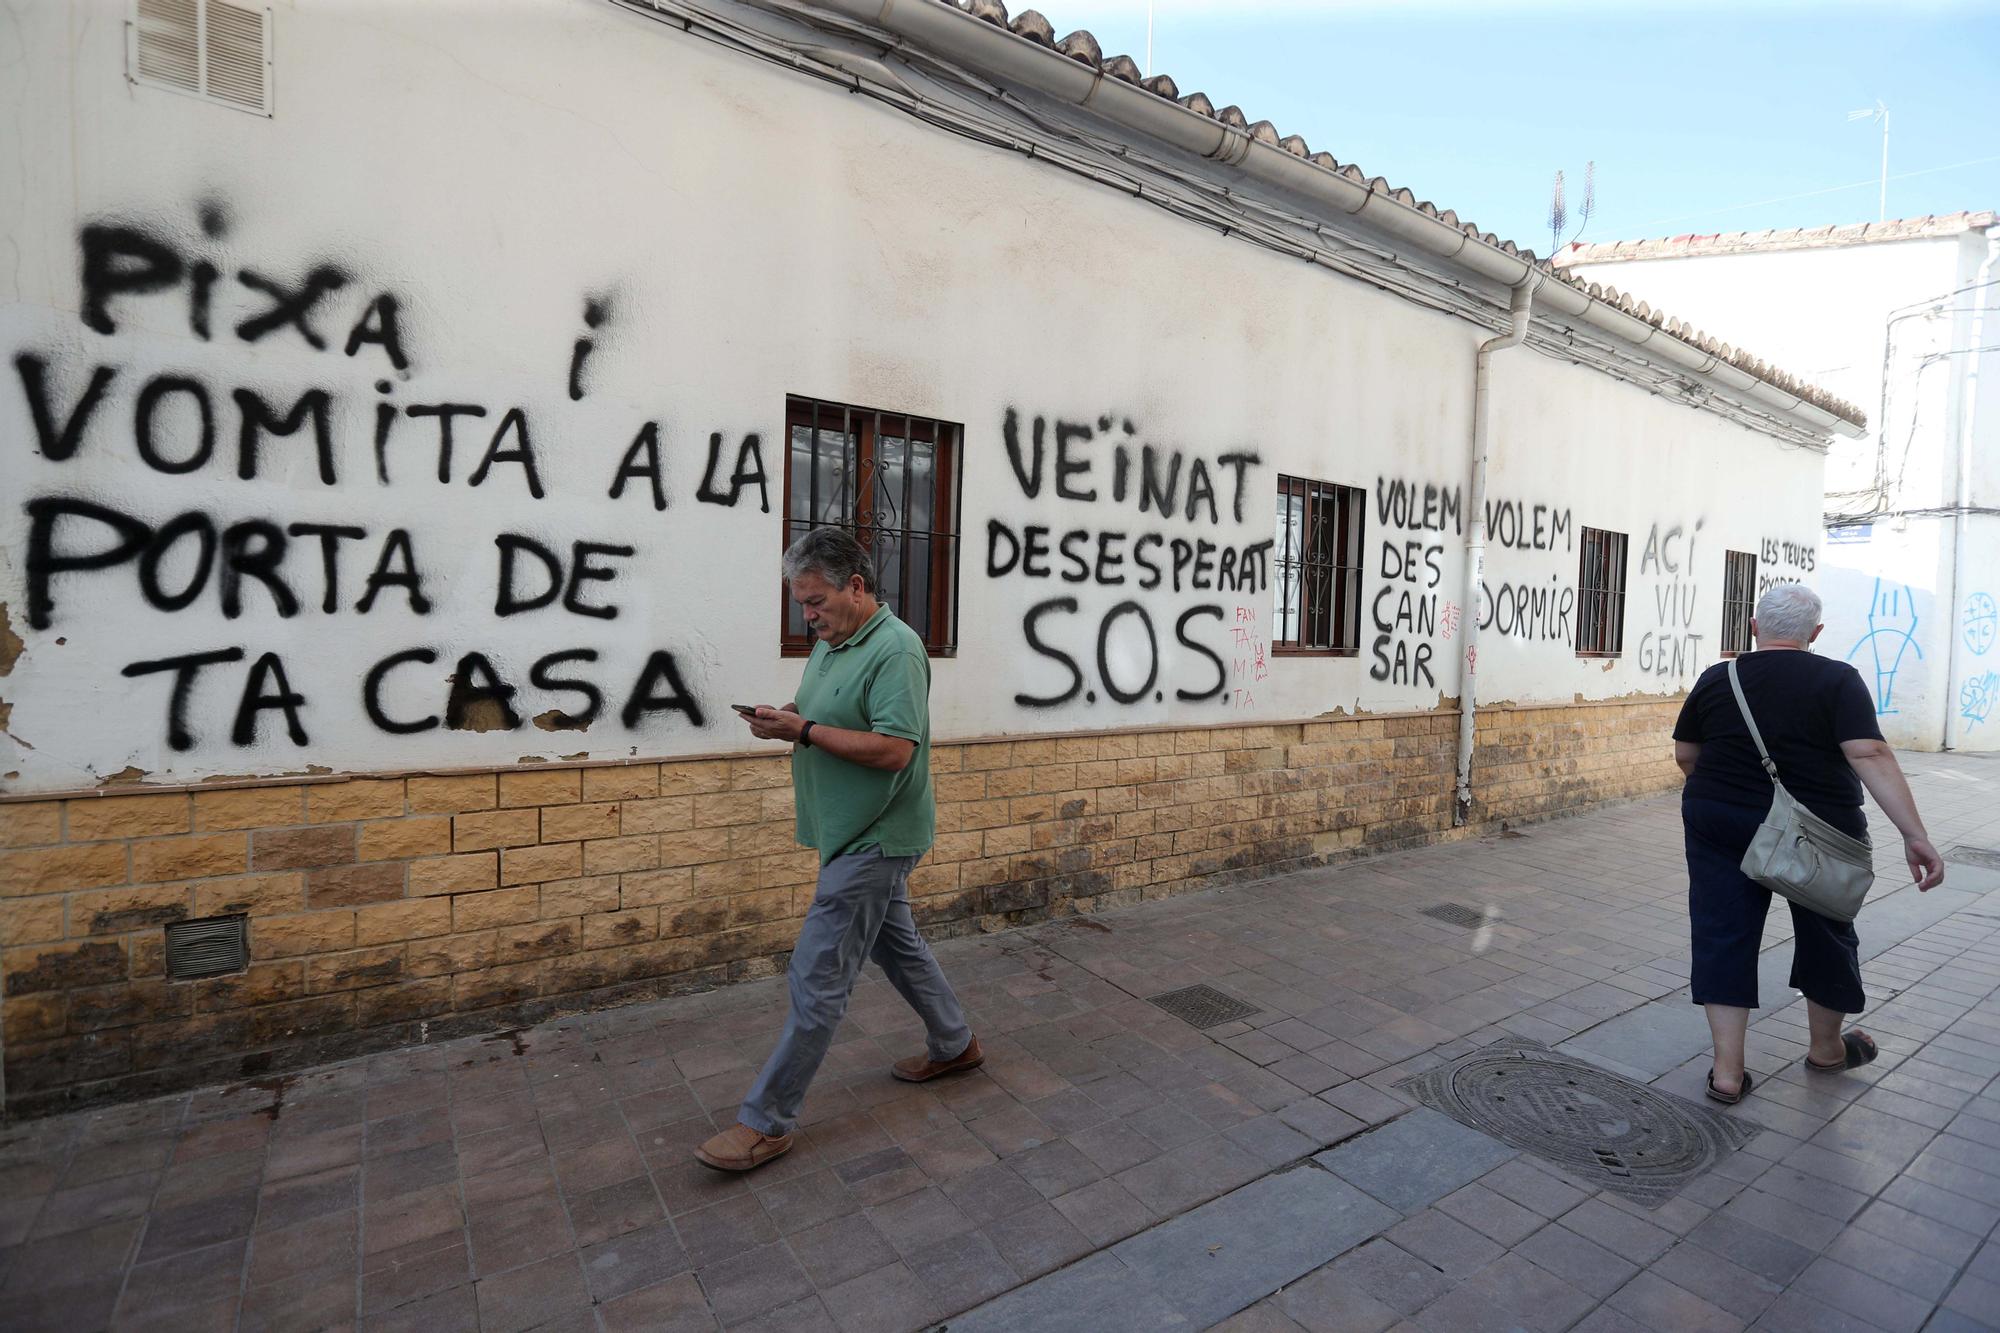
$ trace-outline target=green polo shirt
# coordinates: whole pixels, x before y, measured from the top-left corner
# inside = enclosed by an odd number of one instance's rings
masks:
[[[935,827],[934,800],[928,762],[930,743],[928,705],[931,665],[919,635],[883,606],[838,648],[816,642],[795,701],[801,716],[822,726],[879,733],[912,741],[917,745],[910,763],[899,772],[874,769],[832,756],[816,746],[795,747],[792,764],[798,842],[819,850],[822,865],[844,853],[875,845],[886,856],[918,856],[932,845]]]

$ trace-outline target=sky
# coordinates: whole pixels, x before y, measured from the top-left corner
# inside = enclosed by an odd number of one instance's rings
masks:
[[[2000,208],[2000,0],[1982,4],[1682,0],[1678,3],[1414,0],[1155,0],[1151,71],[1174,77],[1183,95],[1197,89],[1361,168],[1540,254],[1551,253],[1550,196],[1555,172],[1565,172],[1569,219],[1562,240],[1578,239],[1586,164],[1595,161],[1596,209],[1579,234],[1584,241],[1866,222],[1877,219],[1883,128],[1871,115],[1878,102],[1889,109],[1888,218]],[[1126,53],[1146,65],[1146,0],[1037,0],[1059,35],[1087,27],[1111,54]]]

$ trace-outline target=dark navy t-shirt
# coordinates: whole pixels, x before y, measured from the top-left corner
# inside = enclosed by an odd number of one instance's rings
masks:
[[[1799,650],[1774,649],[1743,654],[1736,659],[1743,691],[1786,789],[1816,814],[1857,837],[1866,834],[1862,784],[1839,747],[1844,740],[1882,739],[1871,697],[1853,666]],[[1683,795],[1760,808],[1769,806],[1772,790],[1730,686],[1726,662],[1706,669],[1685,701],[1673,732],[1674,740],[1698,743],[1703,747]]]

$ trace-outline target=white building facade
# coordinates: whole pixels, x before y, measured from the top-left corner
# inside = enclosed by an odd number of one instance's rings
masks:
[[[796,848],[785,749],[749,739],[729,706],[789,700],[807,648],[783,600],[781,550],[815,522],[853,526],[875,551],[886,599],[930,644],[938,841],[910,881],[916,913],[933,932],[984,930],[1531,820],[1676,783],[1667,735],[1680,695],[1747,627],[1749,590],[1816,551],[1826,441],[1861,428],[1859,410],[1246,117],[994,1],[560,0],[511,7],[36,0],[4,33],[0,162],[0,670],[0,1013],[8,1106],[41,1109],[162,1090],[775,971],[811,901],[817,858]],[[178,972],[167,935],[200,930],[234,950],[226,977]]]
[[[1839,440],[1827,459],[1824,546],[1797,575],[1816,586],[1826,601],[1826,630],[1817,650],[1852,661],[1872,689],[1885,736],[1896,745],[1919,749],[2000,750],[2000,650],[1995,643],[2000,524],[2000,231],[1991,211],[1854,226],[1573,246],[1558,259],[1566,269],[1669,307],[1722,337],[1747,342],[1867,410],[1873,426],[1866,438]]]

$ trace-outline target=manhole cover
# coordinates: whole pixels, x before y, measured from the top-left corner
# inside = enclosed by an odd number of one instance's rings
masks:
[[[1149,997],[1149,1002],[1198,1029],[1204,1029],[1251,1016],[1262,1012],[1258,1007],[1244,1002],[1206,985],[1195,985]]]
[[[1656,1207],[1755,1134],[1755,1127],[1531,1042],[1517,1040],[1491,1045],[1395,1085],[1459,1122],[1549,1162],[1582,1179],[1648,1207]]]
[[[1474,908],[1459,903],[1446,903],[1424,909],[1421,914],[1447,923],[1469,928],[1476,928],[1484,924],[1485,920],[1483,913]]]
[[[2000,849],[1981,848],[1964,845],[1955,845],[1946,854],[1945,860],[1991,869],[2000,870]]]

